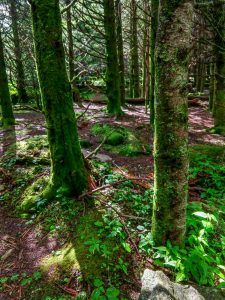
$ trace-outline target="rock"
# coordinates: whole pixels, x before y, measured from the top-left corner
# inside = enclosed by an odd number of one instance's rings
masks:
[[[98,154],[93,157],[95,158],[102,162],[107,162],[112,161],[112,158],[110,156],[103,154]]]
[[[125,139],[124,135],[119,132],[112,132],[107,138],[105,143],[112,146],[117,146],[123,144]]]
[[[195,287],[188,285],[183,285],[171,282],[169,278],[161,271],[154,271],[147,269],[144,272],[142,279],[142,287],[140,296],[138,300],[221,300],[225,299],[225,294],[220,290],[214,288],[206,287],[208,288],[200,287]]]
[[[108,162],[112,161],[112,158],[109,156],[105,154],[99,154],[101,153],[95,155],[94,154],[92,158],[98,160],[102,162]],[[82,149],[82,152],[85,157],[89,155],[91,152],[85,149]]]

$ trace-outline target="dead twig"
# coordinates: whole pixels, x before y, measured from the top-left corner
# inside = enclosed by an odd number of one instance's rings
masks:
[[[119,180],[115,182],[110,183],[99,187],[91,191],[84,193],[78,197],[78,201],[79,200],[87,196],[89,196],[104,189],[106,189],[112,187],[129,180],[132,181],[138,180],[139,181],[149,181],[149,178],[137,178],[135,177],[129,178],[130,177]]]
[[[101,148],[104,144],[109,136],[113,133],[114,130],[113,130],[108,134],[110,135],[105,136],[101,143],[97,146],[97,148],[90,153],[85,157],[85,159],[89,159],[93,156],[97,154],[97,153]]]
[[[76,120],[77,121],[83,117],[88,110],[89,108],[92,104],[93,103],[89,103],[88,105],[82,114],[77,117]]]

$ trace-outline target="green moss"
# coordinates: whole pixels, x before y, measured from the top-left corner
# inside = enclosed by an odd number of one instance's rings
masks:
[[[206,133],[207,132],[215,134],[225,135],[225,126],[217,126],[212,128],[206,129]]]
[[[28,213],[34,211],[37,206],[38,201],[42,200],[38,197],[46,186],[49,179],[47,176],[43,176],[43,177],[37,179],[34,183],[27,187],[27,188],[25,191],[21,201],[18,205],[17,207],[17,211],[21,213]]]
[[[144,152],[143,151],[142,143],[136,136],[132,131],[127,128],[121,126],[117,127],[114,127],[114,128],[107,124],[105,125],[96,124],[91,128],[91,132],[95,134],[96,135],[101,136],[101,138],[107,137],[104,147],[106,150],[111,152],[126,156],[132,156],[130,157],[136,156]],[[146,145],[147,154],[151,152],[150,145]]]
[[[108,257],[107,259],[102,256],[96,250],[93,254],[89,250],[90,246],[86,243],[93,239],[98,240],[98,228],[93,224],[97,221],[101,220],[101,214],[98,212],[89,211],[86,215],[80,218],[77,226],[73,232],[73,239],[61,249],[50,255],[44,258],[41,263],[41,268],[43,272],[49,272],[50,270],[54,270],[54,277],[59,277],[61,273],[65,274],[69,274],[74,269],[80,270],[85,280],[92,280],[97,277],[101,277],[104,270],[101,267],[103,263],[108,264]],[[115,246],[106,241],[105,244],[111,245],[111,247]],[[110,259],[112,260],[115,258],[111,257]]]
[[[123,144],[125,139],[125,136],[119,132],[112,132],[108,138],[107,138],[105,143],[112,146],[115,146]]]
[[[92,132],[90,133],[94,133],[93,134],[102,136],[103,135],[108,135],[110,133],[112,129],[109,125],[105,124],[104,125],[98,124],[94,124],[96,125],[93,125],[90,131]]]

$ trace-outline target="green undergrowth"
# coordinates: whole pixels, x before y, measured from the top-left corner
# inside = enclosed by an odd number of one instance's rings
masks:
[[[206,129],[206,132],[212,133],[214,134],[225,135],[225,127],[221,126],[216,126],[218,127],[211,127],[213,128]]]
[[[143,271],[142,267],[146,261],[146,256],[151,257],[156,265],[170,269],[176,282],[194,281],[201,285],[215,285],[219,287],[225,287],[225,167],[224,146],[197,145],[190,148],[190,189],[194,185],[196,195],[193,199],[191,192],[187,212],[187,235],[183,248],[174,246],[169,242],[163,247],[154,247],[151,235],[151,221],[153,197],[153,190],[145,188],[128,180],[117,185],[115,189],[109,188],[81,200],[68,198],[64,196],[63,190],[59,189],[55,201],[46,207],[42,205],[42,199],[39,199],[38,210],[30,210],[28,215],[24,215],[21,208],[29,208],[33,198],[38,196],[47,184],[48,178],[46,171],[49,167],[31,162],[25,163],[17,169],[16,160],[8,164],[14,168],[13,174],[14,178],[12,190],[4,194],[0,201],[12,201],[18,208],[21,215],[29,218],[26,222],[39,226],[43,232],[53,237],[59,241],[58,249],[42,260],[41,265],[42,279],[34,286],[30,283],[30,289],[33,293],[29,299],[70,299],[70,296],[61,298],[59,291],[55,289],[55,283],[63,287],[75,271],[77,280],[70,285],[74,290],[87,291],[87,285],[92,287],[87,299],[104,299],[108,300],[123,299],[129,299],[129,295],[121,287],[128,279],[132,287],[132,279]],[[116,173],[110,164],[93,161],[93,174],[98,185],[110,184],[123,178],[121,174]],[[26,157],[28,152],[38,150],[37,158],[49,149],[35,137],[33,147],[32,140],[25,144],[21,143],[21,156]],[[103,130],[100,126],[95,128],[99,136],[103,137],[106,131],[111,131],[110,127]],[[142,261],[138,266],[134,264],[137,249],[142,257]],[[118,133],[126,135],[126,129],[119,128]]]
[[[144,153],[144,152],[149,153],[151,153],[151,149],[149,145],[145,145],[146,152],[143,148],[142,143],[131,130],[122,126],[119,126],[113,127],[107,124],[101,125],[103,124],[95,124],[91,129],[91,133],[95,135],[99,136],[103,139],[106,138],[104,148],[108,151],[124,156],[137,156]]]
[[[160,247],[149,247],[147,253],[152,256],[156,264],[160,266],[171,268],[174,273],[174,277],[177,282],[191,280],[196,282],[201,285],[217,286],[220,288],[225,288],[225,194],[225,174],[224,151],[224,146],[197,145],[190,148],[190,170],[189,175],[190,185],[194,184],[199,192],[194,200],[190,195],[187,211],[187,232],[184,247],[172,246],[169,240],[166,246]]]

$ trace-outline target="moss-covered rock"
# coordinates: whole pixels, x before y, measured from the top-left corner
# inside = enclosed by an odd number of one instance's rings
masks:
[[[102,139],[106,137],[106,141],[104,147],[106,150],[111,152],[126,156],[131,156],[131,157],[139,155],[143,153],[144,151],[143,146],[142,148],[142,143],[130,129],[121,126],[115,127],[114,128],[108,124],[104,125],[99,124],[95,124],[91,129],[91,132],[96,135],[101,137]],[[145,148],[147,149],[147,153],[150,153],[150,144],[148,147],[148,144]]]
[[[125,137],[122,133],[118,132],[112,132],[106,140],[106,142],[105,143],[109,145],[114,146],[120,145],[124,143]]]

